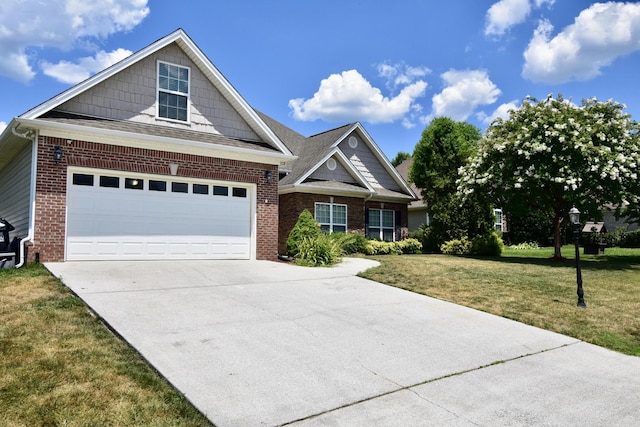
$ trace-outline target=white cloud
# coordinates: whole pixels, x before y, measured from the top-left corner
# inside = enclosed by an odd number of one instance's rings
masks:
[[[486,71],[482,70],[450,70],[441,75],[446,87],[440,93],[433,96],[432,101],[432,110],[431,114],[423,118],[423,121],[428,122],[434,118],[444,116],[459,121],[463,121],[473,114],[477,107],[484,105],[489,105],[495,102],[501,93],[500,89],[490,80]]]
[[[507,103],[504,103],[497,107],[491,115],[487,115],[483,112],[477,113],[477,118],[487,125],[491,124],[494,120],[498,118],[507,119],[510,114],[510,110],[514,110],[520,108],[517,104],[519,100],[513,100]]]
[[[399,120],[405,119],[407,115],[419,110],[420,107],[415,104],[416,99],[424,95],[427,86],[426,82],[419,80],[403,87],[395,97],[387,97],[382,94],[381,90],[373,86],[356,70],[350,70],[337,74],[333,74],[321,81],[319,89],[312,98],[306,100],[302,98],[290,99],[289,106],[293,112],[293,118],[304,121],[310,121],[321,119],[328,121],[366,121],[372,123],[387,123]]]
[[[121,48],[108,53],[103,51],[98,52],[95,57],[87,57],[81,58],[75,63],[64,61],[55,64],[51,64],[45,61],[42,62],[41,66],[45,74],[58,80],[64,83],[75,84],[80,82],[88,78],[93,74],[102,70],[131,55],[131,51]]]
[[[556,0],[500,0],[492,5],[487,11],[486,16],[485,35],[490,36],[502,36],[512,27],[525,21],[530,14],[533,6],[538,9],[545,5],[550,9]]]
[[[576,80],[587,80],[598,76],[603,68],[614,62],[616,58],[640,50],[640,4],[634,3],[610,2],[606,3],[596,3],[581,12],[574,22],[557,35],[551,39],[553,27],[548,21],[541,21],[524,53],[525,62],[523,67],[522,76],[535,82],[560,83]]]
[[[528,0],[501,0],[492,5],[487,12],[486,17],[485,35],[494,35],[501,36],[512,26],[523,22],[529,14],[531,10],[531,6]]]
[[[95,43],[111,34],[132,29],[140,23],[148,14],[147,0],[50,0],[45,3],[39,0],[1,0],[0,5],[0,74],[25,83],[31,80],[36,75],[33,66],[38,51],[43,48],[70,49],[74,47],[83,47],[95,50]]]
[[[395,89],[400,86],[404,86],[412,83],[431,73],[431,71],[428,67],[422,66],[415,67],[402,63],[392,65],[385,63],[377,64],[378,75],[388,80],[387,81],[387,87],[390,89]]]

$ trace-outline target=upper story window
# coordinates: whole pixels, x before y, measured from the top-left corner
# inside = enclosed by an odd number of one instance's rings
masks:
[[[158,117],[186,122],[189,120],[188,105],[190,82],[190,72],[189,68],[183,67],[162,62],[158,62]]]

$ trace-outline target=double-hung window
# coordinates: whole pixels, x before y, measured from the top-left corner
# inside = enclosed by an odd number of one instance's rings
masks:
[[[502,232],[503,230],[503,214],[502,209],[494,209],[493,211],[495,218],[495,222],[494,227],[496,231]]]
[[[190,72],[189,68],[162,62],[158,62],[158,117],[173,120],[189,122],[188,106],[190,82]]]
[[[347,232],[347,205],[328,203],[315,203],[315,219],[320,225],[322,231],[331,233],[332,232]]]
[[[394,241],[395,233],[395,213],[393,210],[373,209],[368,209],[368,229],[367,233],[368,237],[388,241]]]

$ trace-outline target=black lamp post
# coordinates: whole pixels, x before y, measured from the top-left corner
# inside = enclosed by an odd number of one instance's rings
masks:
[[[582,285],[582,280],[580,260],[579,249],[580,225],[580,213],[575,206],[570,209],[569,214],[570,222],[571,222],[575,240],[575,252],[576,266],[577,288],[578,301],[577,306],[584,308],[586,308],[586,304],[584,300],[584,293]]]

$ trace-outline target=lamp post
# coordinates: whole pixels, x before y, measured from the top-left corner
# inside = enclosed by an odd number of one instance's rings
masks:
[[[570,209],[569,214],[570,222],[571,222],[574,235],[575,243],[576,274],[577,280],[577,289],[578,301],[577,306],[579,307],[586,308],[586,304],[584,300],[584,293],[582,285],[582,280],[580,260],[579,249],[580,223],[580,212],[575,206]]]

